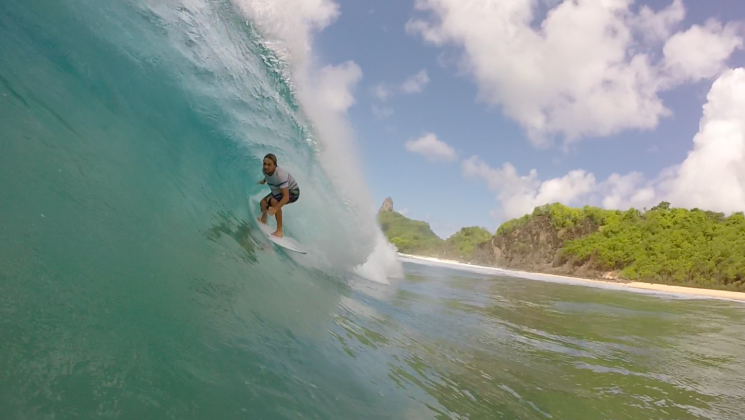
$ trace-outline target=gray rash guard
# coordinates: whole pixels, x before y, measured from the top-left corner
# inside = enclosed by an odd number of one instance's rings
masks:
[[[263,174],[267,184],[270,188],[273,196],[281,195],[281,188],[287,188],[290,190],[299,190],[298,185],[290,173],[280,167],[277,167],[272,175]]]

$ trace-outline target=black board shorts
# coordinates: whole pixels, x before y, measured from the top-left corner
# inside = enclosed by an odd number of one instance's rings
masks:
[[[289,196],[290,196],[289,200],[287,204],[293,203],[297,201],[299,197],[300,193],[299,189],[290,189],[289,192]],[[282,194],[274,195],[270,193],[263,199],[268,203],[266,204],[270,204],[270,200],[268,200],[272,197],[279,202],[282,198]]]

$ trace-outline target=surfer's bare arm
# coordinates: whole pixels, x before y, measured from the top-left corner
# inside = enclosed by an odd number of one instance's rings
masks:
[[[263,179],[257,183],[260,185],[262,185],[266,183],[266,179]]]

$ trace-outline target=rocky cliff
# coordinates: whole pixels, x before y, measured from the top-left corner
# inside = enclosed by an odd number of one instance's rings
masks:
[[[488,244],[482,244],[478,251],[474,253],[474,262],[512,269],[527,271],[588,277],[601,277],[607,279],[614,279],[616,274],[598,270],[594,268],[594,258],[581,262],[566,256],[561,252],[565,241],[585,237],[599,230],[599,225],[590,219],[586,219],[580,223],[568,228],[558,228],[554,226],[550,215],[532,216],[523,226],[517,227],[508,232],[497,233]]]
[[[384,200],[379,210],[379,213],[387,212],[391,212],[394,211],[392,199],[389,197]]]

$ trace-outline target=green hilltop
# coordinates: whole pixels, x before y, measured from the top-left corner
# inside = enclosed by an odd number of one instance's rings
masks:
[[[410,219],[399,213],[392,210],[378,213],[378,220],[383,231],[390,242],[397,247],[398,251],[404,253],[431,256],[436,255],[443,245],[444,241],[433,232],[428,223]]]
[[[378,212],[378,220],[383,232],[391,243],[396,246],[399,252],[424,256],[431,256],[470,261],[478,244],[489,242],[492,236],[486,229],[479,227],[466,227],[445,240],[436,235],[431,229],[428,223],[411,219],[393,210],[392,204]]]
[[[483,227],[465,227],[451,236],[445,242],[442,251],[442,255],[447,258],[470,262],[473,258],[474,254],[478,247],[489,243],[493,235]]]

